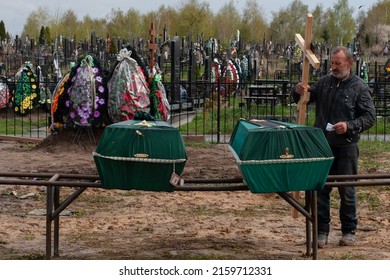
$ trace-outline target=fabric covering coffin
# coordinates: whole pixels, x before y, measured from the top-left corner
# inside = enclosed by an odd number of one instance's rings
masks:
[[[230,147],[245,181],[252,193],[281,192],[315,190],[320,190],[324,187],[333,159],[332,152],[321,129],[313,127],[268,120],[254,120],[250,121],[240,120],[235,127],[230,140]]]
[[[134,189],[152,191],[174,191],[174,186],[170,183],[170,179],[174,171],[177,175],[181,175],[185,165],[187,158],[184,142],[180,133],[177,129],[162,121],[143,121],[129,120],[110,125],[106,127],[96,149],[93,155],[103,188],[128,189]]]

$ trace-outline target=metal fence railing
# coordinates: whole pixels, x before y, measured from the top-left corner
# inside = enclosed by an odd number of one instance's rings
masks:
[[[214,59],[214,52],[204,55],[200,65],[192,49],[184,53],[181,47],[172,43],[167,46],[167,56],[160,53],[158,57],[158,64],[162,75],[162,79],[170,105],[171,118],[170,123],[179,128],[183,135],[203,136],[207,141],[220,143],[227,142],[238,119],[274,119],[292,123],[296,122],[296,105],[291,98],[292,89],[300,78],[300,61],[279,57],[267,57],[265,64],[255,58],[250,66],[246,77],[240,77],[239,83],[226,79],[212,79],[212,63]],[[44,138],[49,136],[52,119],[50,114],[52,93],[59,80],[58,70],[67,71],[71,62],[77,60],[76,44],[66,41],[62,52],[41,47],[37,45],[12,47],[3,46],[3,50],[0,54],[0,135],[36,138]],[[385,65],[378,62],[366,63],[357,60],[355,71],[360,77],[364,78],[372,90],[372,95],[377,111],[377,124],[363,135],[367,138],[388,141],[390,109],[390,80]],[[31,69],[37,73],[37,92],[39,100],[36,106],[25,114],[15,111],[15,102],[13,98],[18,85],[15,77],[18,67],[29,60],[38,66]],[[115,56],[104,52],[104,46],[99,43],[92,46],[82,45],[78,51],[87,53],[93,51],[96,56],[100,58],[101,64],[107,74],[115,61]],[[311,69],[310,81],[314,81],[328,72],[329,61],[325,59],[320,61],[320,70]],[[314,108],[311,104],[308,108],[307,124],[312,125],[314,121]]]
[[[224,143],[228,142],[234,127],[239,119],[270,119],[293,123],[297,123],[296,114],[296,105],[290,96],[295,83],[288,80],[278,80],[264,80],[237,84],[227,83],[212,83],[203,81],[187,82],[180,82],[179,86],[181,90],[180,98],[171,104],[171,117],[169,122],[180,130],[183,135],[202,136],[205,140],[216,143]],[[22,115],[15,111],[13,107],[12,94],[13,82],[1,81],[0,86],[8,103],[0,109],[0,135],[36,138],[45,138],[51,134],[49,128],[51,124],[50,105],[50,98],[46,99],[35,108]],[[390,82],[384,81],[379,81],[369,84],[373,91],[373,98],[377,112],[377,122],[374,127],[364,133],[364,137],[371,139],[377,139],[388,141],[390,109]],[[307,125],[312,125],[314,121],[314,106],[308,105]],[[40,90],[48,91],[56,85],[45,83]],[[172,83],[165,84],[168,97]],[[5,85],[11,89],[6,92]]]

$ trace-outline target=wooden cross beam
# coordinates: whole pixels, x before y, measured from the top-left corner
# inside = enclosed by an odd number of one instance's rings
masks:
[[[313,25],[313,18],[312,14],[307,14],[306,29],[305,36],[304,40],[300,34],[295,34],[295,40],[298,45],[302,49],[304,58],[303,62],[302,73],[302,83],[305,89],[303,94],[301,96],[297,106],[298,120],[299,124],[305,125],[306,121],[307,104],[310,98],[310,94],[308,90],[309,76],[309,68],[311,64],[315,69],[319,69],[320,63],[310,48],[311,44],[312,33]],[[296,219],[298,216],[298,212],[294,207],[292,215]],[[294,192],[292,196],[296,199],[299,199],[300,192]]]
[[[310,48],[312,35],[313,23],[313,17],[311,14],[307,14],[306,29],[305,39],[304,40],[300,34],[295,34],[295,40],[296,42],[302,50],[304,56],[302,74],[302,83],[305,88],[305,90],[300,99],[297,108],[299,125],[300,124],[304,125],[306,121],[306,112],[307,104],[310,98],[310,93],[308,92],[309,72],[309,66],[312,65],[316,69],[320,68],[320,63]]]
[[[158,44],[155,44],[155,31],[153,21],[151,24],[151,28],[149,32],[150,38],[149,42],[147,46],[147,47],[149,50],[150,55],[149,56],[149,62],[150,70],[149,77],[149,81],[150,83],[153,77],[154,59],[154,53],[158,48]]]

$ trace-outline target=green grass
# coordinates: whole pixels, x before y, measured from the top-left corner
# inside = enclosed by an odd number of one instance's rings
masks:
[[[0,134],[7,135],[22,135],[29,134],[32,129],[37,129],[43,127],[47,127],[47,116],[44,112],[39,114],[33,114],[25,116],[19,116],[11,114],[5,117],[3,115],[0,119]]]
[[[357,258],[353,256],[350,252],[347,252],[343,254],[340,259],[343,260],[350,260],[355,259]]]
[[[271,112],[270,106],[252,103],[249,110],[245,101],[242,97],[238,96],[236,97],[232,97],[226,101],[221,101],[220,106],[220,111],[218,112],[217,102],[214,100],[209,100],[207,104],[203,110],[198,110],[195,117],[191,122],[184,124],[179,127],[180,132],[184,134],[196,135],[221,133],[227,135],[231,134],[238,120],[243,119],[251,119],[253,118],[264,119],[276,117],[280,119],[288,119],[292,123],[297,123],[297,115],[296,106],[289,106],[280,104],[275,106],[275,111],[274,116]],[[362,133],[372,135],[389,133],[390,129],[390,123],[387,118],[383,118],[379,117],[373,127]],[[308,111],[306,125],[313,126],[315,118],[315,108],[311,107],[308,107]],[[220,118],[219,127],[218,126],[218,117]]]
[[[194,216],[219,216],[224,214],[226,213],[222,210],[218,208],[211,208],[208,206],[204,205],[201,205],[197,206],[193,206],[188,208],[182,209],[177,210],[175,213],[177,215],[186,215],[190,214]]]
[[[366,190],[362,188],[359,188],[358,190],[356,199],[359,204],[365,204],[364,208],[367,208],[371,210],[376,210],[378,209],[384,204],[382,200],[380,199],[379,194],[377,190],[369,189]],[[338,209],[340,206],[340,199],[338,191],[336,189],[331,192],[330,197],[330,204],[331,208]]]
[[[366,204],[370,210],[372,210],[380,208],[383,204],[377,192],[367,191],[361,191],[357,193],[357,201]]]
[[[186,141],[185,145],[186,147],[199,148],[211,148],[213,144],[209,142],[202,142],[190,141]]]
[[[359,143],[360,156],[359,157],[359,168],[366,170],[381,170],[385,169],[387,164],[385,160],[386,157],[382,159],[383,153],[390,152],[390,142],[381,141],[376,139],[370,139],[372,140],[365,139],[361,139]]]
[[[227,135],[231,134],[235,126],[240,119],[270,119],[274,117],[280,118],[291,118],[296,119],[296,106],[291,106],[279,104],[274,107],[275,112],[271,112],[271,107],[266,104],[257,104],[253,101],[248,109],[246,101],[242,96],[234,96],[226,100],[221,100],[219,110],[216,98],[206,100],[204,108],[202,110],[198,110],[195,117],[192,121],[179,127],[180,132],[184,134],[193,134],[197,135],[208,134],[214,134],[219,133]],[[308,121],[307,120],[308,125],[314,125],[315,111],[309,108]],[[218,125],[218,118],[220,119],[219,126]]]
[[[86,210],[82,208],[79,208],[72,212],[73,214],[76,218],[80,218],[88,216],[88,214]]]
[[[372,153],[379,153],[386,152],[390,151],[390,142],[386,141],[381,141],[377,139],[372,140],[362,139],[361,139],[359,143],[359,148],[361,153],[367,154]]]
[[[208,107],[206,104],[204,109],[198,110],[196,116],[191,122],[183,124],[179,128],[180,132],[184,134],[195,135],[219,134],[230,135],[239,119],[249,119],[256,118],[261,119],[272,118],[270,106],[252,103],[248,111],[246,102],[242,96],[234,96],[225,101],[221,100],[220,106],[220,111],[217,110],[217,102],[214,100],[209,100]],[[28,135],[32,129],[36,129],[47,126],[47,121],[48,115],[43,112],[36,112],[23,116],[14,115],[12,111],[7,115],[2,115],[0,119],[0,134],[5,135]],[[275,117],[290,119],[290,123],[297,123],[296,117],[297,113],[295,103],[290,106],[280,104],[275,106]],[[390,130],[390,123],[387,118],[383,118],[379,117],[375,125],[370,129],[363,133],[372,135],[379,134],[387,134]],[[308,112],[306,125],[310,126],[314,125],[315,111],[313,107],[308,107]],[[218,117],[220,118],[219,127],[218,126]]]
[[[104,194],[97,194],[92,193],[82,196],[79,197],[78,200],[80,202],[88,203],[90,205],[94,205],[96,204],[101,206],[106,204],[110,205],[114,203],[123,201],[123,198],[114,197],[108,196]]]
[[[179,127],[180,133],[195,134],[215,134],[219,132],[223,134],[231,134],[235,126],[240,119],[265,118],[271,118],[271,112],[269,106],[257,106],[253,103],[249,111],[246,107],[246,103],[242,106],[239,98],[231,98],[230,103],[222,102],[219,113],[215,102],[211,104],[212,108],[206,108],[202,111],[198,111],[194,119],[190,122]],[[290,107],[281,105],[275,107],[275,115],[280,116],[284,115],[289,117],[290,113]],[[220,119],[220,127],[218,127],[218,116]],[[295,108],[291,109],[295,111]]]

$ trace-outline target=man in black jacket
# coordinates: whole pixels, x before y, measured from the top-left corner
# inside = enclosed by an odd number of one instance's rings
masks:
[[[316,117],[314,126],[322,129],[331,148],[334,156],[334,161],[330,170],[329,175],[355,175],[358,171],[358,158],[359,154],[358,143],[361,132],[368,129],[374,125],[376,120],[375,108],[371,96],[370,88],[357,76],[351,72],[353,61],[353,56],[348,48],[340,46],[333,49],[331,56],[331,74],[323,77],[308,89],[310,93],[310,102],[316,101]],[[357,227],[356,204],[356,192],[355,187],[338,187],[341,201],[339,215],[341,223],[342,237],[339,244],[345,246],[353,245],[356,240],[355,232]],[[318,193],[318,247],[322,248],[327,244],[330,227],[330,208],[329,201],[332,188],[326,187]],[[294,100],[297,100],[304,90],[302,83],[298,83],[295,88]]]

